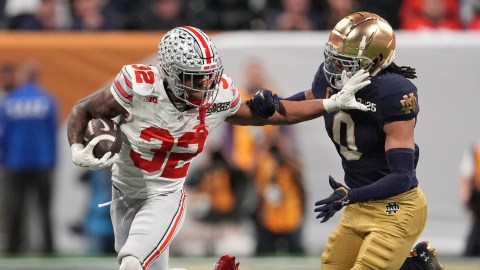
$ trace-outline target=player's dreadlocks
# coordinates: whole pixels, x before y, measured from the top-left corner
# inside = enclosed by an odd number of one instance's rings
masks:
[[[416,72],[414,68],[407,66],[398,66],[393,62],[384,70],[387,71],[388,71],[396,73],[401,75],[409,79],[413,79],[417,78]]]

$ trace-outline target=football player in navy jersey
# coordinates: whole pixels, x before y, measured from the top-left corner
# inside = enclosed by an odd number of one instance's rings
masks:
[[[435,270],[444,268],[438,261],[435,250],[425,241],[418,244],[410,250],[424,229],[427,216],[427,202],[419,184],[415,170],[419,156],[419,149],[414,140],[414,129],[419,111],[417,88],[409,79],[417,78],[414,68],[398,66],[393,62],[396,44],[394,32],[388,22],[376,14],[365,12],[357,12],[342,19],[331,32],[324,52],[326,60],[320,66],[314,78],[311,89],[291,96],[287,100],[295,100],[335,98],[338,92],[352,75],[366,71],[369,71],[371,83],[355,94],[356,100],[366,105],[369,111],[351,110],[341,110],[324,115],[325,127],[341,158],[344,171],[345,187],[330,177],[329,182],[333,192],[329,197],[316,202],[315,207],[317,218],[324,222],[331,218],[340,209],[344,208],[340,222],[330,236],[321,258],[321,270],[374,269],[406,270],[421,269]]]

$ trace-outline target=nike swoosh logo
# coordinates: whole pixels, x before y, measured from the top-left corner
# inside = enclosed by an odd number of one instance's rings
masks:
[[[104,120],[100,119],[99,119],[101,123],[102,121],[103,126],[104,127],[99,129],[106,132],[108,132],[110,131],[110,127],[108,125]]]

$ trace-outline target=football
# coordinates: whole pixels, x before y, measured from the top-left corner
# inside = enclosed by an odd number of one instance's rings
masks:
[[[120,152],[122,144],[122,134],[120,128],[118,124],[112,120],[107,118],[96,118],[90,120],[87,126],[84,137],[84,144],[87,145],[94,137],[99,137],[100,141],[93,149],[93,153],[96,158],[100,158],[104,156],[107,152],[111,152],[113,157],[114,153],[115,154]]]

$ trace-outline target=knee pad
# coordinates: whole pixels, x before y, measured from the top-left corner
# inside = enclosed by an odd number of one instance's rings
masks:
[[[122,258],[119,270],[143,270],[143,268],[140,262],[136,257],[132,256],[127,256]]]
[[[358,254],[361,246],[361,241],[353,234],[348,232],[342,228],[338,228],[338,226],[330,236],[321,257],[322,264],[321,269],[351,269],[355,263]]]
[[[377,236],[372,238],[364,252],[362,259],[362,263],[372,269],[399,269],[401,264],[397,266],[398,262],[404,262],[405,257],[399,255],[391,244],[387,241],[390,241],[381,236]]]

